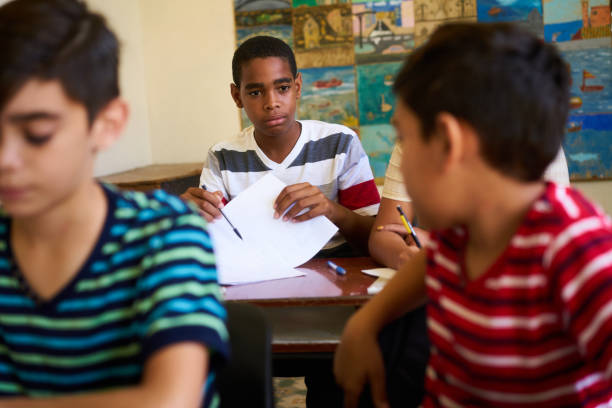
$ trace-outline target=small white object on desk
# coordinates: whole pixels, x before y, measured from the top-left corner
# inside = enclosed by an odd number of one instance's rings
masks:
[[[373,295],[381,291],[388,281],[394,276],[397,271],[391,268],[376,268],[370,269],[362,270],[362,272],[368,275],[373,276],[378,278],[367,288],[368,294]]]

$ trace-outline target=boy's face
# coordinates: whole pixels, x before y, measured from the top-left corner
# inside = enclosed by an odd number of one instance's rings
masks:
[[[449,225],[445,219],[453,199],[445,173],[445,149],[444,144],[440,137],[434,136],[428,141],[424,139],[419,119],[413,111],[402,102],[398,97],[396,107],[392,121],[397,133],[398,140],[402,148],[402,156],[401,169],[407,191],[411,198],[413,206],[421,224],[428,228],[445,228]]]
[[[40,215],[53,209],[59,204],[68,200],[79,187],[91,181],[95,152],[109,144],[108,135],[109,125],[103,120],[97,119],[89,126],[86,110],[84,106],[69,99],[58,80],[46,81],[31,79],[11,98],[0,113],[0,201],[5,210],[14,217],[28,217]]]
[[[269,57],[265,58],[256,58],[249,61],[242,66],[241,81],[240,89],[232,83],[231,88],[232,96],[237,106],[245,109],[247,115],[258,133],[265,136],[282,136],[288,133],[295,124],[295,115],[296,105],[301,93],[302,80],[299,72],[294,79],[288,62],[284,59],[279,57]]]

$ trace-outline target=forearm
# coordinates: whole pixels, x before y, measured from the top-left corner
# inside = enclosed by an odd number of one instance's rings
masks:
[[[425,303],[426,299],[425,274],[426,264],[426,257],[424,252],[420,252],[410,259],[386,285],[380,293],[372,298],[369,302],[356,313],[362,323],[367,325],[369,330],[379,332],[384,326],[408,312],[415,309]]]
[[[109,407],[116,408],[170,408],[179,406],[184,407],[199,407],[199,401],[195,401],[191,402],[187,401],[179,395],[175,396],[171,396],[165,395],[152,387],[136,386],[113,391],[109,391],[97,393],[80,394],[76,395],[44,398],[13,398],[4,400],[0,400],[0,406],[4,408],[78,408],[105,408]]]
[[[339,204],[333,204],[335,206],[331,220],[339,229],[340,233],[346,238],[349,243],[363,252],[368,254],[368,240],[370,232],[374,223],[375,218],[372,216],[364,216],[356,213]]]
[[[396,233],[388,231],[372,231],[368,243],[370,255],[378,262],[384,265],[398,270],[401,264],[402,264],[400,255],[405,252],[407,245],[403,238]]]

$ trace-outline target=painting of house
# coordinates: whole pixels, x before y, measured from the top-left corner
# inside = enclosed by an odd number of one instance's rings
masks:
[[[248,39],[258,35],[267,35],[281,39],[293,47],[293,34],[291,9],[280,9],[278,10],[252,11],[250,12],[235,12],[237,46],[238,46]]]
[[[415,46],[419,46],[425,43],[429,37],[438,26],[449,21],[454,21],[475,22],[477,15],[476,0],[414,0],[415,28]],[[478,0],[479,3],[484,0]]]
[[[353,64],[354,58],[352,36],[352,21],[350,4],[339,4],[330,6],[300,7],[293,9],[293,19],[294,49],[298,66],[307,68],[312,67],[343,65]]]
[[[610,37],[610,5],[608,0],[544,0],[544,18],[545,26],[544,31],[546,40],[550,42],[560,42],[580,40],[591,40],[601,38]]]

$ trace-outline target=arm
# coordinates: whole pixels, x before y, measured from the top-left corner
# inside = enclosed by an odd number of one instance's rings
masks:
[[[151,356],[145,365],[141,384],[135,386],[117,390],[58,397],[36,399],[26,398],[18,398],[2,400],[0,404],[3,408],[61,408],[65,407],[76,408],[82,407],[93,408],[104,408],[108,407],[119,408],[149,408],[200,407],[203,389],[208,367],[208,351],[202,344],[184,342],[165,347]]]
[[[419,251],[411,237],[408,235],[402,235],[401,232],[406,232],[404,227],[401,223],[396,207],[401,204],[407,217],[412,220],[413,214],[412,207],[410,202],[404,202],[382,197],[380,207],[371,231],[368,243],[370,253],[373,258],[380,263],[395,269],[398,269]],[[399,224],[399,232],[388,226],[392,224]]]
[[[425,277],[426,267],[426,255],[424,251],[420,251],[402,267],[401,273],[397,273],[387,284],[382,291],[351,317],[344,328],[340,344],[336,351],[334,358],[334,372],[337,382],[345,390],[345,407],[356,407],[359,396],[365,384],[370,383],[376,407],[383,407],[386,401],[384,371],[383,362],[377,339],[378,334],[385,325],[407,312],[416,308],[424,303],[426,299]]]
[[[309,183],[299,183],[284,188],[277,198],[274,205],[275,213],[275,217],[278,218],[294,203],[293,207],[283,216],[283,221],[294,220],[298,222],[304,221],[320,215],[326,216],[329,220],[337,226],[343,235],[351,244],[364,251],[367,251],[367,238],[374,222],[374,217],[360,215],[339,204],[328,199],[317,187],[313,186]],[[303,214],[298,216],[298,214],[305,209],[309,210]]]

